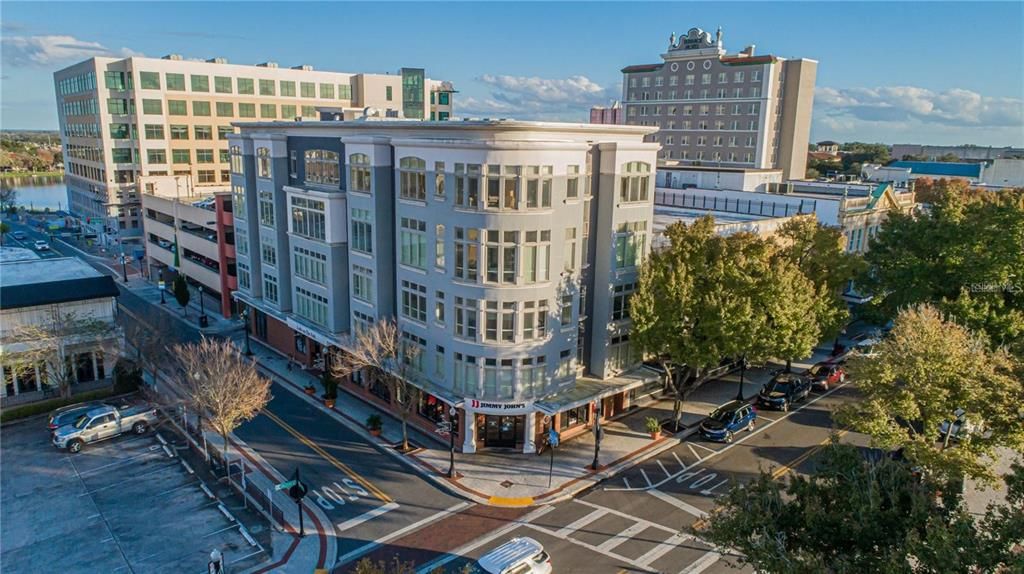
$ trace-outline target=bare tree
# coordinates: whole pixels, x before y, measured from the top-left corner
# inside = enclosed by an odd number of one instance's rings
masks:
[[[122,336],[121,329],[115,323],[74,312],[64,312],[57,304],[50,307],[50,320],[41,323],[27,324],[15,328],[0,347],[0,361],[10,370],[20,377],[25,376],[41,365],[45,371],[43,385],[57,387],[62,398],[71,397],[71,385],[77,381],[76,369],[71,360],[76,354],[88,351],[99,352],[112,367],[121,350]]]
[[[162,313],[157,314],[155,320],[143,322],[123,313],[118,316],[125,333],[126,355],[132,350],[131,357],[143,371],[148,374],[153,385],[158,385],[160,371],[177,372],[176,355],[173,351],[170,338],[168,334],[172,328],[170,317]]]
[[[179,358],[184,371],[185,385],[191,401],[200,413],[204,414],[214,430],[220,434],[224,442],[224,459],[227,464],[229,450],[228,435],[242,423],[253,418],[271,400],[270,381],[259,374],[253,361],[245,358],[229,340],[204,339],[200,342],[175,346],[175,353]]]
[[[402,424],[402,450],[409,450],[408,431],[407,420],[418,402],[420,394],[419,388],[412,384],[411,378],[417,372],[421,355],[419,346],[405,340],[402,330],[394,319],[383,319],[373,325],[359,330],[347,342],[345,351],[339,360],[334,361],[331,370],[332,375],[339,378],[347,376],[357,371],[369,371],[370,376],[380,376],[387,389],[390,398],[399,408],[400,419]]]

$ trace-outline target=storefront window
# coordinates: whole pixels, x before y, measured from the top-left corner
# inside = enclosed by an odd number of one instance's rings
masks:
[[[419,398],[418,413],[425,418],[435,423],[439,423],[447,420],[447,404],[432,395],[425,393],[421,393]]]
[[[582,424],[586,424],[589,423],[590,413],[589,405],[584,405],[571,409],[561,413],[559,427],[562,430]]]

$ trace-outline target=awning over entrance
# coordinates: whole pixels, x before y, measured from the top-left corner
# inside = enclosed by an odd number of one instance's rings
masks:
[[[551,415],[580,406],[642,386],[646,383],[660,379],[659,373],[643,366],[638,366],[611,379],[603,380],[586,377],[577,378],[575,385],[572,389],[547,397],[535,403],[536,410],[545,414]]]

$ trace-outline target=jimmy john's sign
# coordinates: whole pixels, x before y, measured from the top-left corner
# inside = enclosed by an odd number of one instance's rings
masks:
[[[485,401],[474,399],[466,399],[465,404],[468,409],[474,412],[486,414],[507,415],[512,415],[525,414],[533,411],[533,407],[532,402],[501,402]]]

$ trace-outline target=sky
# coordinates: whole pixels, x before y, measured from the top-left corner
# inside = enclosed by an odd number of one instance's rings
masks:
[[[1024,2],[736,2],[406,3],[198,2],[34,3],[5,1],[0,18],[0,124],[5,129],[57,129],[52,72],[95,55],[142,55],[156,57],[175,52],[189,58],[224,57],[236,65],[275,61],[283,67],[306,63],[328,71],[393,73],[402,67],[424,67],[429,77],[454,82],[456,115],[587,122],[589,108],[621,97],[621,67],[659,61],[671,33],[684,34],[689,28],[722,29],[725,46],[732,54],[754,43],[758,54],[809,58],[819,61],[811,140],[1024,146]]]

